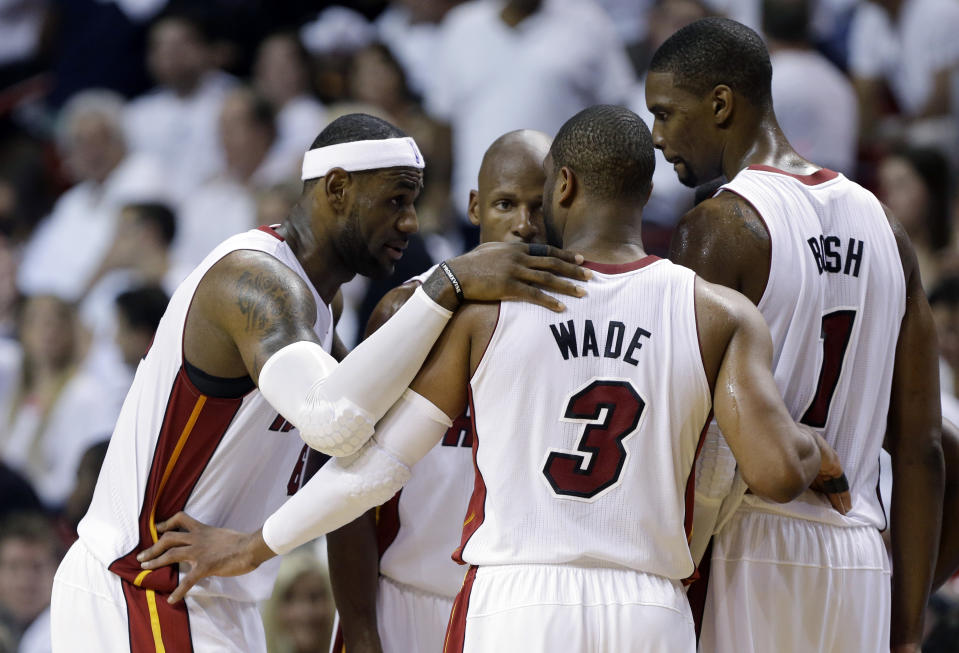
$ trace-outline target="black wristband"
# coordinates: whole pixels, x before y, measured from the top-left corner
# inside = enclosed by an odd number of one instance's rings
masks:
[[[455,294],[459,302],[464,303],[465,299],[460,282],[446,261],[444,261],[439,264],[439,268],[444,272],[451,284]]]
[[[845,474],[843,472],[839,477],[831,478],[821,483],[820,486],[823,491],[830,494],[838,494],[849,490],[849,485]]]

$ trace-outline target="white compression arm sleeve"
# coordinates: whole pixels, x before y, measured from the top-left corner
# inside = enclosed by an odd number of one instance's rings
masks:
[[[314,477],[267,519],[262,528],[263,541],[277,554],[284,554],[296,547],[344,525],[360,516],[367,510],[388,501],[409,479],[411,467],[437,444],[451,424],[449,417],[428,400],[408,389],[377,426],[376,435],[355,455],[331,460],[316,473]]]
[[[291,344],[273,354],[265,363],[260,373],[258,387],[265,398],[288,421],[298,428],[302,438],[310,447],[333,456],[347,456],[358,451],[373,433],[374,426],[411,382],[452,314],[431,300],[419,287],[401,309],[369,338],[359,345],[337,366],[331,369],[327,360],[331,358],[314,343],[304,341]]]

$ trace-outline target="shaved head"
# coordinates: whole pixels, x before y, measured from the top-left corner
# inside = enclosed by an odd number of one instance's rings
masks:
[[[505,165],[515,167],[528,164],[529,159],[536,160],[541,167],[549,149],[552,140],[547,134],[534,130],[524,129],[509,132],[496,139],[485,152],[479,172],[479,183],[482,188],[485,176],[500,174],[498,169]]]
[[[544,232],[541,213],[543,188],[545,177],[542,164],[552,142],[548,135],[534,130],[517,130],[502,135],[493,142],[484,154],[478,178],[478,189],[470,193],[469,217],[472,222],[481,228],[480,242],[512,241],[544,242]]]

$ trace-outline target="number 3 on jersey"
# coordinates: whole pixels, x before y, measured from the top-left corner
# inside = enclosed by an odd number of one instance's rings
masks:
[[[560,497],[592,501],[617,485],[626,462],[627,454],[624,443],[637,429],[646,404],[630,381],[621,379],[594,379],[568,399],[562,421],[586,424],[574,451],[550,450],[545,461],[543,473],[554,493]]]

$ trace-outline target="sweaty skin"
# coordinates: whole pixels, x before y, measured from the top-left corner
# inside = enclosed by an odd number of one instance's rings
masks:
[[[929,595],[940,534],[943,477],[937,371],[934,327],[922,287],[912,247],[896,220],[886,212],[899,248],[907,292],[906,308],[896,353],[886,444],[894,459],[893,536],[893,569],[891,639],[894,651],[916,651],[921,640],[923,612]],[[764,164],[798,175],[812,174],[820,168],[799,156],[787,141],[777,123],[771,106],[757,106],[723,83],[701,97],[676,85],[673,73],[651,72],[646,81],[646,104],[654,116],[653,142],[673,164],[681,182],[694,186],[722,176],[730,180],[749,165]],[[679,221],[670,250],[670,259],[697,272],[703,279],[740,291],[757,305],[767,285],[771,258],[769,234],[755,210],[746,201],[731,193],[725,192],[701,203]]]
[[[496,140],[485,153],[480,170],[477,189],[470,192],[468,214],[470,221],[480,228],[480,242],[508,242],[545,243],[545,233],[542,214],[544,175],[542,162],[548,152],[550,139],[546,134],[530,130],[508,132]],[[379,573],[378,550],[376,540],[375,510],[370,512],[355,521],[329,534],[327,542],[331,581],[338,610],[344,643],[349,653],[380,653],[382,649],[377,625],[376,600]],[[409,298],[419,284],[414,282],[396,287],[382,298],[371,315],[366,331],[367,338],[387,321]],[[448,556],[448,551],[436,554]]]

